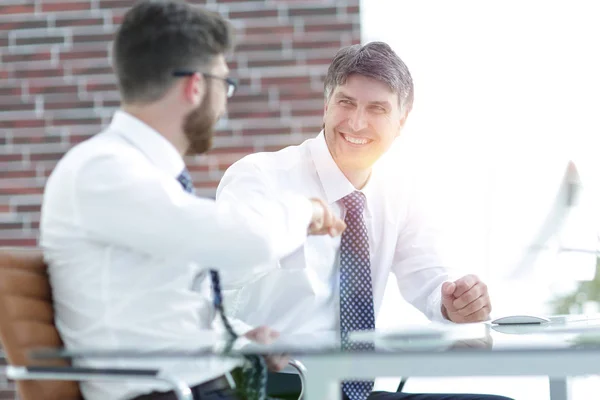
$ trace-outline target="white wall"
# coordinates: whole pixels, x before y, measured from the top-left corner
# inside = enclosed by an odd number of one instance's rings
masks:
[[[419,170],[426,190],[447,233],[448,258],[456,267],[481,274],[491,285],[497,314],[516,312],[548,312],[545,301],[558,290],[573,286],[577,274],[582,275],[594,262],[593,257],[582,261],[570,261],[567,279],[556,267],[556,257],[551,253],[544,254],[529,270],[514,271],[519,261],[547,214],[567,160],[575,159],[585,185],[587,203],[594,205],[600,188],[600,41],[600,3],[593,1],[562,1],[516,0],[491,1],[363,0],[361,6],[363,42],[382,40],[388,42],[408,65],[414,78],[416,95],[414,108],[399,146],[410,146],[412,156],[421,162]],[[399,316],[397,304],[402,303],[393,284],[389,285],[380,322],[387,327],[420,317],[405,304]],[[548,398],[543,379],[532,383],[541,397],[531,397],[529,392],[519,392],[528,399]],[[598,217],[585,214],[582,220],[597,223]],[[596,223],[588,233],[595,236]],[[584,224],[574,229],[583,233]]]

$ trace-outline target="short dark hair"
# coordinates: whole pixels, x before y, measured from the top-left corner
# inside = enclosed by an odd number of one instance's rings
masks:
[[[371,42],[364,45],[353,45],[342,48],[338,51],[329,67],[325,81],[325,97],[327,101],[337,86],[344,84],[350,75],[355,74],[371,77],[388,85],[392,90],[398,94],[399,105],[402,112],[408,114],[412,108],[414,97],[414,87],[412,78],[408,68],[388,44],[381,42]]]
[[[113,46],[113,66],[116,73],[122,100],[127,103],[149,103],[160,99],[177,78],[171,76],[174,69],[198,70],[210,64],[216,56],[227,53],[233,46],[233,31],[230,24],[219,14],[175,0],[145,0],[137,3],[125,14],[124,19],[116,34]]]

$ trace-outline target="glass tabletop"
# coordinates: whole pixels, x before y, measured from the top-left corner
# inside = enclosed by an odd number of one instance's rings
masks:
[[[357,352],[389,353],[416,352],[420,353],[473,351],[500,352],[508,351],[567,350],[580,349],[584,351],[600,351],[600,319],[575,321],[561,324],[551,323],[536,325],[522,325],[500,326],[489,322],[472,324],[433,323],[416,325],[390,330],[351,332],[345,337],[344,347],[339,332],[324,332],[289,334],[283,334],[276,340],[268,344],[259,344],[242,337],[235,340],[227,340],[216,337],[212,340],[205,339],[194,349],[177,348],[161,349],[126,348],[114,349],[101,348],[61,349],[36,349],[30,355],[31,359],[69,358],[73,359],[82,358],[196,358],[216,355],[238,357],[245,354],[276,354],[287,353],[296,357],[304,355],[327,355]],[[349,344],[368,344],[361,350],[347,349]]]

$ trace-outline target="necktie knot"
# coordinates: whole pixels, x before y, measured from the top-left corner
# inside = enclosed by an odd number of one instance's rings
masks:
[[[186,191],[190,193],[194,193],[194,188],[192,179],[190,174],[187,168],[184,168],[184,169],[177,178],[177,179],[184,189]]]
[[[365,206],[366,200],[365,196],[362,192],[358,191],[354,191],[348,195],[343,198],[342,201],[347,210],[348,214],[358,215],[362,214]]]

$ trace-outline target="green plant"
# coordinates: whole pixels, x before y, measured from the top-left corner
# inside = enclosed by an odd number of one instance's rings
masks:
[[[568,295],[558,297],[550,301],[554,314],[572,314],[583,313],[585,303],[594,302],[600,305],[600,258],[597,259],[595,278],[593,280],[581,282],[575,291]]]

